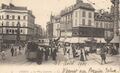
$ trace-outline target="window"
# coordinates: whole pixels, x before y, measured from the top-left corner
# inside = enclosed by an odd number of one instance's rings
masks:
[[[4,26],[2,21],[1,24],[3,26]]]
[[[98,29],[98,22],[96,22],[96,26]]]
[[[12,15],[12,19],[15,19],[15,17],[16,16]]]
[[[9,26],[9,22],[6,22],[6,26]]]
[[[102,22],[101,22],[100,26],[102,29],[103,25],[102,27]]]
[[[7,14],[6,19],[9,19],[9,15],[8,16]]]
[[[85,19],[82,19],[82,25],[85,25]]]
[[[22,29],[21,32],[22,34]]]
[[[2,14],[2,19],[4,19],[4,16]]]
[[[89,18],[92,18],[92,14],[93,13],[89,12]]]
[[[12,34],[14,34],[14,30],[12,30]]]
[[[75,19],[75,27],[77,24],[77,19]]]
[[[7,35],[9,31],[8,32],[8,28],[6,31]]]
[[[8,31],[11,32],[11,29]]]
[[[91,20],[89,20],[88,23],[89,26],[91,26]]]
[[[26,18],[26,16],[23,16],[24,21]]]
[[[82,17],[86,17],[86,12],[84,10],[82,13]]]
[[[20,20],[20,16],[18,16],[18,20]]]
[[[12,26],[15,26],[15,24],[16,23],[12,22]]]
[[[77,12],[76,10],[75,17],[77,17]]]
[[[17,34],[17,29],[15,31]]]
[[[26,23],[23,23],[23,27],[26,27]]]

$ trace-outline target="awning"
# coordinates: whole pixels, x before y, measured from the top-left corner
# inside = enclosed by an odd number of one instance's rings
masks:
[[[66,38],[64,42],[72,43],[71,42],[71,38]]]
[[[61,39],[58,41],[63,42],[65,41],[65,38],[59,38]]]
[[[115,36],[111,41],[110,43],[119,43],[119,36]]]
[[[85,40],[88,38],[76,37],[72,37],[71,39],[71,43],[85,43]]]
[[[96,42],[98,43],[106,43],[105,39],[103,38],[93,38],[98,41]]]

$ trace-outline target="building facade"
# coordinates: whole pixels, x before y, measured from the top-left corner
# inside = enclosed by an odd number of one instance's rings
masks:
[[[60,12],[60,22],[58,22],[60,26],[59,31],[60,31],[60,35],[61,35],[60,41],[64,42],[75,43],[82,43],[80,44],[86,43],[86,41],[90,40],[94,40],[97,44],[102,43],[104,44],[108,38],[108,36],[106,38],[106,31],[110,31],[107,35],[112,35],[111,32],[113,32],[113,27],[114,27],[113,23],[113,19],[111,13],[106,12],[102,10],[100,10],[97,12],[95,12],[95,8],[90,4],[89,3],[85,3],[81,0],[76,0],[76,3],[73,5],[67,8],[66,8]],[[57,28],[57,25],[54,26],[55,21],[54,20],[56,19],[52,20],[51,19],[52,24],[52,28],[50,28],[54,30],[52,31],[48,31],[51,32],[53,35],[54,38],[54,33],[58,33],[57,32],[54,28]],[[110,38],[112,38],[111,36]]]
[[[37,24],[35,24],[34,31],[34,39],[38,40],[38,39],[42,38],[42,31],[43,33],[41,25]]]
[[[60,32],[60,16],[59,15],[55,16],[51,15],[50,20],[47,24],[46,29],[47,27],[47,37],[53,39],[55,39],[59,37],[60,35],[61,37]]]
[[[0,10],[0,30],[1,28],[0,34],[1,32],[0,36],[2,36],[3,42],[6,43],[15,43],[17,36],[16,37],[17,33],[17,25],[19,22],[20,26],[20,40],[23,41],[27,41],[32,38],[32,36],[34,32],[35,21],[35,17],[32,13],[32,11],[28,10],[27,7],[22,7],[16,6],[12,4],[6,5],[7,4],[2,4]]]

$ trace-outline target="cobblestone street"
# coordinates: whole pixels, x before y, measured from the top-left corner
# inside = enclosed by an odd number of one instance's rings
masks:
[[[61,51],[58,57],[57,56],[57,61],[55,61],[57,62],[53,61],[50,57],[48,61],[44,61],[43,59],[42,65],[87,65],[91,66],[94,65],[101,66],[101,59],[99,55],[95,54],[89,54],[89,56],[87,56],[88,60],[84,62],[84,63],[80,61],[79,57],[77,58],[72,59],[74,58],[72,58],[68,60],[66,60],[66,58]],[[35,62],[31,62],[26,59],[26,55],[24,54],[24,50],[23,50],[21,55],[15,56],[12,57],[10,53],[10,50],[7,50],[6,59],[4,60],[0,59],[0,64],[3,65],[37,65],[37,63]],[[120,66],[120,56],[119,55],[111,56],[107,55],[107,60],[106,58],[107,64],[104,65],[107,66],[111,66],[109,65],[114,66]],[[59,59],[63,59],[61,60],[59,62]]]

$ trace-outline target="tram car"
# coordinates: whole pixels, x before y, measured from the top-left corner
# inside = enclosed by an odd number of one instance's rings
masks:
[[[27,59],[30,61],[36,61],[37,56],[38,44],[34,42],[28,42],[27,46],[26,55]]]

